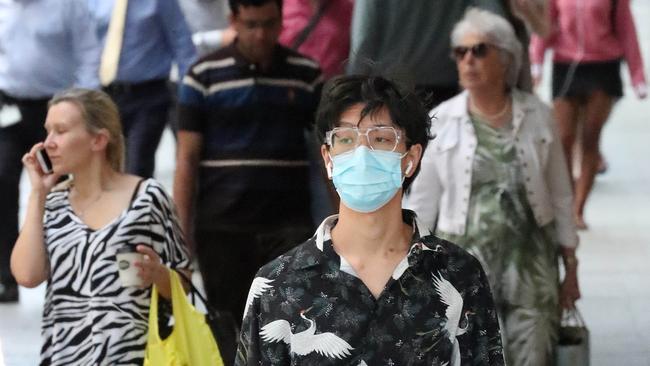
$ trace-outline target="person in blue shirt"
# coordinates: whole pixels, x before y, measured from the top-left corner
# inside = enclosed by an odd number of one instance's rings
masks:
[[[179,75],[184,75],[196,56],[196,51],[191,38],[191,33],[177,1],[161,0],[134,0],[128,2],[116,75],[113,81],[103,87],[117,104],[121,115],[126,142],[126,172],[145,177],[152,177],[155,166],[155,153],[168,118],[168,112],[171,102],[171,95],[167,85],[172,63],[178,64]],[[115,0],[87,0],[97,25],[96,33],[104,46],[113,11]]]
[[[97,73],[101,48],[95,33],[87,31],[94,28],[85,0],[34,0],[30,1],[0,0],[0,195],[2,199],[0,206],[0,294],[0,302],[13,302],[18,300],[18,291],[16,283],[9,269],[9,258],[18,233],[19,184],[22,168],[21,156],[32,146],[46,137],[43,127],[47,110],[47,101],[58,91],[74,86],[96,89],[99,85]]]

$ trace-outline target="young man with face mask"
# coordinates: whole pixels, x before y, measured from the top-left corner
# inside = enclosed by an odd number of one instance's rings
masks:
[[[401,208],[402,194],[417,173],[421,156],[429,141],[430,119],[418,98],[381,77],[348,76],[335,78],[326,84],[317,114],[317,131],[323,144],[321,150],[325,166],[341,199],[339,214],[326,218],[311,239],[261,268],[253,282],[248,295],[236,365],[373,365],[386,363],[400,365],[504,365],[498,322],[490,290],[484,272],[476,259],[458,247],[419,230],[414,213]]]

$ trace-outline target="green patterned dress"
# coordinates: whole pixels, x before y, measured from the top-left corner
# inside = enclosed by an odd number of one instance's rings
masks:
[[[558,247],[553,223],[539,228],[527,198],[521,167],[517,157],[512,124],[496,129],[472,116],[472,121],[478,141],[473,163],[472,184],[465,235],[456,235],[438,231],[436,235],[455,243],[466,249],[481,261],[487,274],[499,312],[507,363],[514,366],[533,365],[553,365],[554,351],[559,320],[558,309]]]

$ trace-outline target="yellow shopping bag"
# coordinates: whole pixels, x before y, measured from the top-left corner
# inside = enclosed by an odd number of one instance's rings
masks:
[[[158,293],[154,284],[152,291],[149,318],[149,327],[144,366],[224,366],[217,344],[209,327],[205,320],[205,315],[199,312],[190,304],[182,287],[179,276],[176,271],[169,269],[174,322],[173,329],[170,335],[164,340],[160,339],[158,324]]]

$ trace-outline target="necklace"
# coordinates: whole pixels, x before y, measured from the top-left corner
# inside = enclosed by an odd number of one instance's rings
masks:
[[[77,215],[82,218],[84,217],[87,210],[100,200],[103,195],[104,191],[102,189],[98,195],[83,207],[83,209],[77,210]]]
[[[479,117],[490,121],[494,121],[499,120],[504,117],[508,110],[511,103],[511,99],[507,98],[502,109],[498,112],[494,114],[490,115],[486,114],[477,107],[471,97],[469,101],[470,103],[470,110],[474,112]]]

